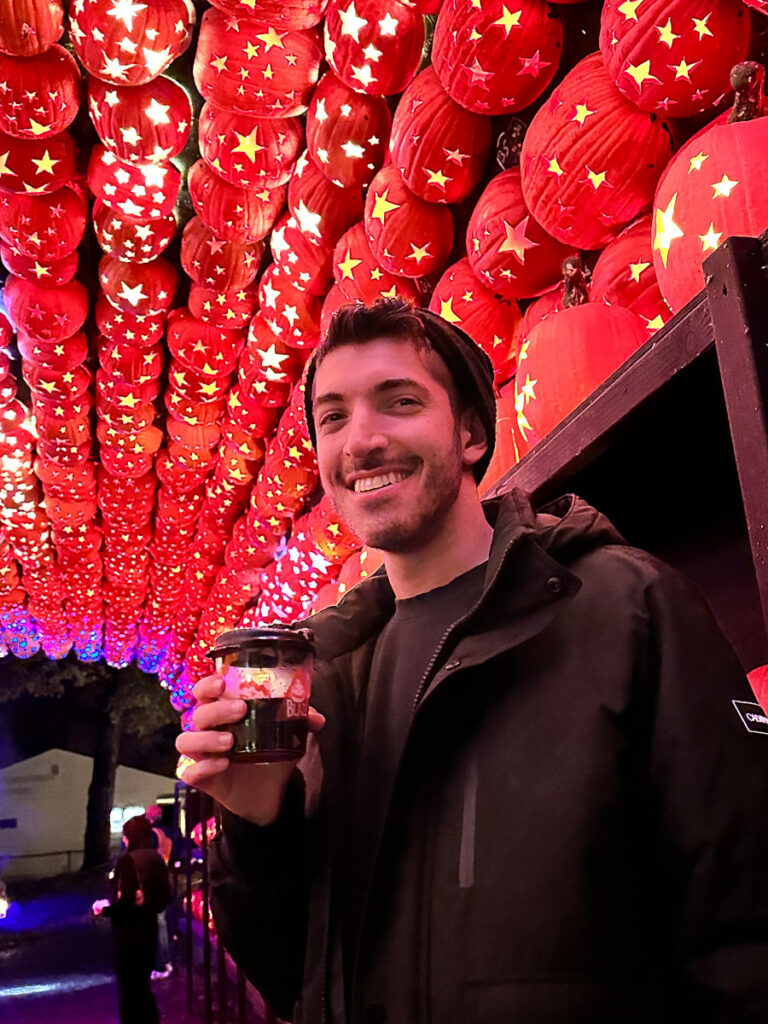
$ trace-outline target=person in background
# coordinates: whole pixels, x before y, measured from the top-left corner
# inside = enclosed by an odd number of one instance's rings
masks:
[[[154,967],[151,977],[155,980],[167,977],[171,974],[173,969],[171,953],[168,916],[169,908],[165,908],[157,914],[158,934],[157,950]],[[156,803],[145,808],[145,815],[151,824],[154,837],[154,846],[168,867],[172,851],[172,840],[162,821],[162,808]]]
[[[538,509],[517,489],[483,504],[477,492],[494,444],[495,408],[491,362],[466,334],[428,311],[390,302],[339,309],[307,369],[305,402],[324,491],[363,544],[382,550],[385,567],[310,620],[318,655],[313,683],[310,747],[298,767],[230,762],[228,725],[245,714],[244,701],[227,699],[217,675],[196,683],[195,730],[177,737],[176,748],[194,762],[183,769],[183,780],[211,794],[223,806],[221,835],[213,842],[211,872],[215,921],[233,956],[281,1017],[313,1024],[767,1024],[768,1006],[768,738],[746,729],[733,700],[753,700],[742,668],[699,595],[671,568],[629,545],[599,512],[571,494]]]
[[[150,980],[157,948],[157,914],[170,903],[171,894],[167,865],[153,847],[153,827],[143,814],[127,819],[123,827],[123,841],[126,851],[118,860],[111,879],[110,906],[103,911],[112,920],[114,957],[118,988],[120,1024],[157,1024],[159,1019],[158,1007],[151,989]]]

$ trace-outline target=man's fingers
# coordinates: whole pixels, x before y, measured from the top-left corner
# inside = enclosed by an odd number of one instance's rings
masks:
[[[190,786],[205,789],[207,783],[228,770],[230,766],[229,758],[206,758],[196,761],[185,767],[181,775],[181,780]]]
[[[195,758],[203,756],[220,755],[230,750],[234,740],[233,733],[225,731],[208,730],[199,732],[190,731],[181,733],[176,737],[175,746],[179,753]]]
[[[242,720],[246,713],[247,707],[244,700],[223,698],[206,704],[201,704],[196,707],[192,717],[195,730],[205,730],[214,728],[221,725],[233,724]]]
[[[326,720],[325,716],[313,708],[311,706],[308,710],[308,730],[312,733],[316,733],[320,731],[325,724]]]
[[[223,677],[217,674],[212,674],[199,680],[196,684],[193,691],[196,699],[198,703],[203,704],[217,699],[221,697],[224,691],[224,681]]]

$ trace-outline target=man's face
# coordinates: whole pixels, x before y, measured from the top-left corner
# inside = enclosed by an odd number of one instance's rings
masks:
[[[399,552],[416,550],[429,539],[457,498],[462,479],[470,464],[464,459],[462,442],[466,432],[455,417],[448,388],[452,387],[449,371],[437,353],[419,351],[410,341],[384,338],[358,344],[348,344],[331,351],[318,366],[314,384],[314,418],[317,434],[317,454],[322,485],[337,511],[364,544],[386,551]]]

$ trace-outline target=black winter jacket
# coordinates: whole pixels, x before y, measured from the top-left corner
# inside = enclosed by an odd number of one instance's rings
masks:
[[[424,679],[385,814],[369,838],[375,851],[356,951],[343,962],[339,932],[345,846],[365,690],[376,636],[393,610],[393,594],[384,575],[362,582],[340,604],[312,618],[320,656],[311,699],[328,721],[290,786],[279,821],[263,829],[225,813],[223,835],[214,844],[212,871],[216,922],[234,956],[280,1015],[310,1024],[653,1024],[768,1023],[768,734],[748,731],[734,701],[753,702],[743,671],[699,596],[671,569],[625,543],[603,516],[577,498],[565,497],[536,515],[521,492],[512,492],[487,510],[495,530],[483,598],[445,637]]]

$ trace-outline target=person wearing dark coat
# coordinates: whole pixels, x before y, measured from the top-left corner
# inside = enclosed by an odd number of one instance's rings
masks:
[[[171,893],[167,866],[153,846],[152,823],[142,814],[126,820],[122,829],[126,851],[118,860],[111,881],[110,907],[104,912],[111,918],[113,929],[113,950],[118,989],[120,1024],[157,1024],[159,1017],[157,1004],[150,984],[157,948],[157,914],[170,903]]]
[[[383,551],[384,570],[356,586],[339,604],[310,618],[317,649],[308,752],[296,768],[230,763],[231,734],[220,729],[243,715],[243,704],[223,697],[222,681],[213,675],[196,684],[195,730],[177,738],[178,750],[194,760],[183,776],[222,804],[222,832],[213,843],[211,873],[216,924],[232,954],[280,1017],[307,1024],[764,1024],[768,1019],[768,736],[745,728],[744,708],[756,708],[743,671],[700,596],[673,569],[627,544],[602,514],[572,495],[536,510],[519,490],[483,505],[476,490],[494,443],[493,386],[490,362],[466,335],[425,310],[389,303],[340,310],[310,365],[306,382],[308,420],[325,491],[360,541]]]

